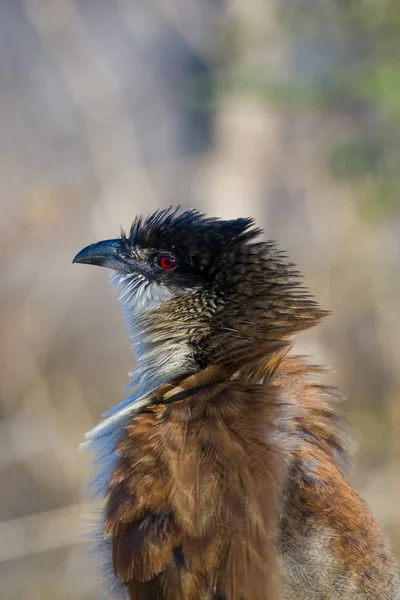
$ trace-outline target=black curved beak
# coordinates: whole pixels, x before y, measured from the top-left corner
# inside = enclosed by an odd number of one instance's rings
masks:
[[[128,250],[123,246],[121,239],[115,239],[105,240],[90,245],[84,248],[74,257],[73,262],[106,267],[117,271],[124,272],[131,270],[132,266],[131,257]]]

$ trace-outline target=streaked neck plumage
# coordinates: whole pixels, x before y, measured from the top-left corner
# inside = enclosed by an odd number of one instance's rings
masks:
[[[129,338],[135,351],[137,364],[131,375],[133,379],[129,387],[135,387],[135,395],[137,399],[144,396],[166,381],[182,374],[192,372],[195,366],[187,341],[183,336],[170,337],[167,333],[163,334],[163,329],[158,328],[158,336],[153,326],[157,321],[157,309],[166,302],[183,294],[195,293],[195,291],[183,288],[164,286],[154,282],[150,283],[140,276],[128,276],[116,274],[112,278],[113,283],[117,285],[121,290],[119,297],[122,304],[128,329]]]

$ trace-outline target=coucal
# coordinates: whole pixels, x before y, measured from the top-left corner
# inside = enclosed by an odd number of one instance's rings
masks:
[[[352,487],[347,475],[349,464],[348,442],[336,407],[336,391],[317,382],[319,370],[291,351],[291,336],[318,323],[325,314],[302,285],[300,274],[273,242],[257,241],[260,231],[249,218],[223,220],[208,217],[198,211],[169,208],[135,220],[128,235],[90,245],[77,254],[73,262],[104,266],[113,270],[137,359],[130,395],[106,414],[106,418],[87,435],[87,444],[95,450],[96,484],[106,499],[99,538],[111,594],[137,600],[390,600],[400,598],[400,582],[397,566],[369,510]]]

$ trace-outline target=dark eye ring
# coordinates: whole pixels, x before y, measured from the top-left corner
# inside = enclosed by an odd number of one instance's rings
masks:
[[[177,259],[174,257],[170,255],[164,254],[162,254],[158,256],[156,260],[157,264],[161,269],[166,270],[170,270],[176,267],[177,263]]]

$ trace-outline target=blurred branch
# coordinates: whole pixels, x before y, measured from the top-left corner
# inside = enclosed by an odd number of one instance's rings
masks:
[[[215,63],[217,57],[218,47],[216,42],[219,42],[223,36],[227,24],[226,14],[216,2],[199,2],[196,0],[158,0],[156,3],[160,14],[166,21],[172,25],[179,34],[195,52],[200,56],[205,63],[212,67]],[[126,0],[118,0],[119,5],[124,7],[125,14],[133,16],[133,11],[129,12],[129,2]]]
[[[82,516],[90,510],[94,512],[97,506],[85,504],[86,505],[77,504],[54,510],[5,521],[0,523],[0,562],[16,559],[61,548],[90,542],[90,538],[82,533]]]
[[[15,461],[23,461],[26,467],[34,477],[46,482],[50,485],[54,485],[54,473],[49,473],[47,469],[43,469],[42,464],[30,460],[32,456],[42,451],[51,449],[51,456],[56,458],[61,467],[57,484],[68,482],[72,489],[80,482],[82,473],[82,462],[78,460],[76,447],[70,443],[68,436],[68,427],[72,430],[73,423],[67,421],[62,416],[61,412],[57,411],[53,400],[49,382],[39,368],[37,355],[21,342],[12,349],[20,364],[24,364],[24,377],[29,386],[24,399],[24,410],[8,421],[7,438],[10,444],[6,454],[5,462],[0,461],[0,469],[4,469]],[[83,429],[91,426],[93,422],[83,397],[76,382],[68,380],[71,394],[67,402],[72,402],[79,414]],[[25,436],[28,431],[30,436]]]

